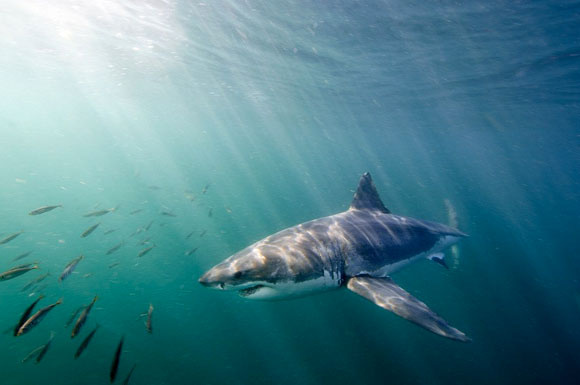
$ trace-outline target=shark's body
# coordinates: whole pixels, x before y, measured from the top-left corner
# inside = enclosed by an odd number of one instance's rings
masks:
[[[362,176],[349,210],[338,214],[310,221],[281,231],[263,239],[235,254],[210,270],[199,279],[202,284],[226,290],[238,290],[242,296],[252,299],[279,299],[307,295],[346,286],[350,290],[403,317],[445,337],[465,341],[469,340],[462,332],[450,326],[426,306],[394,283],[388,276],[413,261],[427,258],[446,266],[441,252],[466,235],[456,229],[440,224],[391,214],[380,199],[369,173]]]

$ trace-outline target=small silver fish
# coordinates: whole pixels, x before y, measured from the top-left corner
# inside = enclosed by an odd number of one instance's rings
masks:
[[[115,252],[120,248],[123,246],[124,242],[123,241],[121,242],[109,249],[106,253],[106,255],[109,255]]]
[[[138,257],[142,257],[148,253],[154,248],[157,246],[155,245],[153,245],[149,247],[142,250],[138,253]]]
[[[17,336],[18,332],[23,324],[27,321],[34,308],[43,297],[45,296],[41,295],[34,302],[25,309],[14,329],[13,334],[15,336]]]
[[[21,290],[21,292],[28,290],[28,289],[37,284],[41,282],[49,276],[50,274],[48,271],[47,273],[40,276],[34,279],[25,285]]]
[[[46,282],[45,284],[36,286],[34,287],[34,291],[28,294],[28,297],[31,297],[37,294],[38,293],[42,293],[48,286],[48,284]]]
[[[138,228],[136,231],[129,235],[129,238],[135,237],[134,236],[139,234],[144,231],[146,230],[143,228]]]
[[[124,381],[123,380],[123,385],[128,385],[131,377],[137,365],[135,364],[134,364],[128,374]]]
[[[57,208],[62,207],[62,205],[54,205],[52,206],[46,206],[40,207],[29,212],[29,215],[35,216],[33,215],[39,215],[53,210]]]
[[[38,265],[34,265],[30,266],[30,264],[27,266],[25,265],[13,268],[0,274],[0,281],[4,281],[12,279],[24,274],[32,270],[39,269]]]
[[[177,217],[177,215],[171,212],[167,211],[163,211],[162,210],[161,215],[172,217]]]
[[[85,256],[81,255],[80,256],[74,259],[66,265],[65,269],[64,269],[59,278],[59,282],[61,282],[69,276],[74,270],[78,264],[84,257]]]
[[[193,254],[198,250],[198,247],[194,247],[196,248],[193,248],[185,252],[185,255],[188,256],[192,255]]]
[[[118,209],[118,205],[117,207],[113,208],[106,209],[93,211],[83,215],[83,217],[97,217],[102,216],[115,211]]]
[[[92,232],[96,230],[96,228],[101,224],[99,223],[96,224],[91,226],[84,231],[81,235],[82,238],[84,238],[91,234]]]
[[[143,245],[148,244],[152,237],[153,236],[150,236],[146,238],[139,242],[137,245]]]
[[[86,307],[83,305],[72,312],[66,324],[65,323],[65,328],[68,328],[78,314],[80,312]]]
[[[110,371],[110,381],[112,384],[115,380],[117,373],[121,355],[123,345],[124,341],[124,336],[122,336],[115,352]]]
[[[146,328],[147,332],[151,334],[152,334],[153,330],[152,329],[152,316],[154,308],[152,304],[150,304],[149,307],[147,315]]]
[[[62,298],[57,301],[57,302],[39,310],[25,322],[22,325],[19,329],[16,336],[22,335],[28,332],[38,324],[53,308],[62,303]]]
[[[36,364],[40,363],[44,356],[47,352],[53,340],[55,335],[54,331],[51,331],[51,334],[49,340],[46,344],[42,346],[42,350],[39,353],[36,358]]]
[[[12,234],[7,236],[1,240],[0,241],[0,245],[5,244],[13,240],[23,233],[22,229],[21,231]]]
[[[87,336],[82,342],[79,347],[75,353],[74,357],[75,359],[79,358],[82,353],[88,346],[94,335],[100,326],[97,324],[95,327]]]
[[[32,359],[36,357],[44,347],[44,345],[41,345],[30,352],[26,357],[21,360],[21,363],[25,363]]]
[[[71,338],[74,338],[80,331],[80,330],[86,321],[91,310],[99,296],[95,296],[90,304],[87,306],[85,308],[81,313],[75,324],[71,333]]]
[[[28,256],[32,253],[32,251],[28,251],[28,252],[23,253],[15,257],[12,261],[17,261],[24,258]]]
[[[137,209],[135,210],[130,212],[129,215],[134,215],[143,211],[143,209]]]
[[[111,229],[106,231],[105,230],[104,235],[107,235],[112,233],[118,230],[116,229]]]

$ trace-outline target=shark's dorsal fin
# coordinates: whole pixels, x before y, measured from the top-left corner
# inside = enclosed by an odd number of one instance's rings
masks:
[[[390,211],[386,208],[381,200],[371,177],[370,173],[366,172],[361,177],[358,187],[355,193],[349,209],[353,210],[378,210],[384,213],[390,213]]]

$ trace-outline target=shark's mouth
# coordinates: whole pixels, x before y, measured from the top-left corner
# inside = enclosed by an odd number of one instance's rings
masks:
[[[257,284],[259,285],[252,286],[245,289],[239,290],[239,292],[240,296],[245,297],[246,297],[250,296],[258,291],[265,286],[263,285]]]

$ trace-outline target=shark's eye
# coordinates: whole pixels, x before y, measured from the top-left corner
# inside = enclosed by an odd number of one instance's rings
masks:
[[[242,276],[242,272],[240,271],[236,271],[238,272],[234,273],[233,277],[236,279],[240,278]]]

